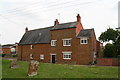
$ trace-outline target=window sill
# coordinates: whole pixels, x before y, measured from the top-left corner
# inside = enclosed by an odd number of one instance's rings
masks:
[[[87,43],[79,43],[82,44],[89,44]]]
[[[65,46],[72,46],[70,45],[62,45]]]
[[[55,46],[53,45],[50,46],[55,47],[56,45]]]
[[[65,59],[70,60],[72,58],[62,58]]]

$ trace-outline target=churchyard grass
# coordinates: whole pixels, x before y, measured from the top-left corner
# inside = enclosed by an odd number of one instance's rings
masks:
[[[40,63],[39,66],[39,72],[38,72],[39,74],[35,76],[31,77],[29,77],[27,76],[28,70],[29,62],[23,61],[18,61],[19,67],[15,69],[8,68],[10,67],[10,60],[7,60],[3,59],[2,62],[2,77],[5,78],[118,78],[118,67],[112,67],[108,66],[110,67],[102,66],[88,66],[84,65],[86,66],[81,65],[83,66],[77,65],[70,65],[58,64],[54,64]]]

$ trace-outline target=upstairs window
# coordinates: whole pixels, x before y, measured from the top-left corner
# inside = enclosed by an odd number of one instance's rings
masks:
[[[44,59],[44,55],[42,53],[40,56],[40,59],[44,60],[42,59]]]
[[[33,54],[30,54],[30,59],[33,59]]]
[[[56,46],[56,41],[58,40],[51,40],[51,46]]]
[[[73,52],[62,52],[63,54],[63,59],[71,59],[71,53]]]
[[[80,39],[80,43],[83,44],[88,44],[88,40],[87,37],[81,37]]]
[[[63,39],[63,46],[71,46],[71,38],[69,39]]]

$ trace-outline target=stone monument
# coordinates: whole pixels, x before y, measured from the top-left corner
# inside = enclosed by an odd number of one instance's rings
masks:
[[[14,59],[11,61],[10,68],[17,68],[18,66],[17,59]]]
[[[39,62],[34,60],[31,60],[29,65],[28,76],[34,76],[38,74],[38,68]]]

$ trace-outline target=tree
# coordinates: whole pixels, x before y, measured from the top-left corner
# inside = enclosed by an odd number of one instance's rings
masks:
[[[119,55],[120,57],[120,33],[116,40],[114,44],[115,46],[117,55]]]
[[[104,43],[105,42],[113,41],[112,42],[112,44],[106,44],[105,46],[104,53],[104,57],[118,57],[116,56],[120,55],[120,31],[112,29],[113,28],[108,28],[110,29],[106,29],[108,30],[102,33],[101,34],[99,38],[100,41]]]
[[[104,57],[113,58],[111,57],[116,57],[117,55],[115,46],[113,44],[109,44],[109,43],[105,45],[105,48],[103,52],[104,52]]]
[[[110,29],[106,29],[108,30],[104,32],[100,35],[99,40],[102,42],[110,42],[108,41],[112,40],[112,42],[116,42],[115,41],[118,35],[118,31],[115,30],[111,28],[108,28]]]

